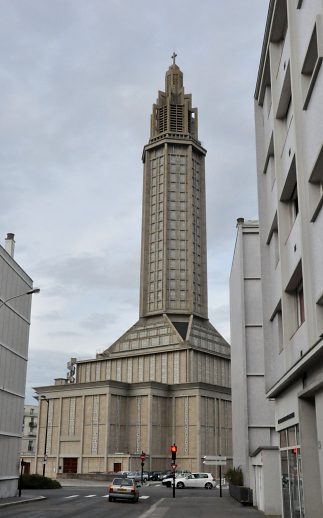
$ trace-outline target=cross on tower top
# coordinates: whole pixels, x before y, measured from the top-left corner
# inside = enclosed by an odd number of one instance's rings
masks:
[[[173,65],[177,64],[175,62],[175,60],[177,56],[177,55],[174,51],[171,57],[173,60]]]

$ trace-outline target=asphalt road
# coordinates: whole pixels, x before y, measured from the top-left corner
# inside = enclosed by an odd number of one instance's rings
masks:
[[[108,502],[106,487],[65,487],[55,490],[28,491],[29,496],[32,492],[37,496],[42,495],[47,498],[44,500],[1,508],[0,513],[1,518],[68,518],[72,517],[87,518],[124,518],[174,518],[253,518],[264,518],[264,514],[251,507],[244,507],[232,499],[228,494],[227,490],[223,490],[223,498],[219,497],[219,490],[193,489],[176,490],[176,498],[172,498],[172,489],[158,485],[140,488],[140,500],[137,505],[130,502]]]

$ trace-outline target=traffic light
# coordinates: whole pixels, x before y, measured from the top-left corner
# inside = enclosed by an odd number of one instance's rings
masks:
[[[176,457],[177,447],[175,443],[174,443],[170,448],[172,456],[172,460],[175,462],[176,461]]]

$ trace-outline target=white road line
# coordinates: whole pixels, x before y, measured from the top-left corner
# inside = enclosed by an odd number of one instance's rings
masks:
[[[69,499],[78,497],[80,495],[72,495],[64,497],[65,499]]]
[[[169,508],[163,508],[157,509],[158,505],[163,502],[166,498],[161,498],[161,499],[151,506],[146,512],[142,514],[139,518],[149,518],[147,517],[161,518],[165,515]]]
[[[109,494],[104,495],[101,497],[105,498],[108,498],[109,496]]]
[[[86,495],[85,498],[90,498],[95,497],[98,495],[92,494],[90,495]]]
[[[139,499],[147,499],[151,497],[147,495],[142,495],[144,496],[140,496]]]

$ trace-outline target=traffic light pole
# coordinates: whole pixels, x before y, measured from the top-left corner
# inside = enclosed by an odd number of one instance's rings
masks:
[[[145,458],[146,454],[142,451],[141,456],[140,454],[141,464],[141,483],[143,486],[144,481],[143,472],[144,468]]]
[[[173,498],[175,498],[175,469],[173,469]]]
[[[175,498],[175,471],[177,466],[176,463],[176,459],[177,447],[175,443],[172,445],[171,445],[170,449],[172,456],[172,462],[171,467],[172,467],[173,485],[173,498]]]
[[[222,466],[220,464],[219,468],[220,484],[220,497],[222,497],[222,469],[221,471]]]

